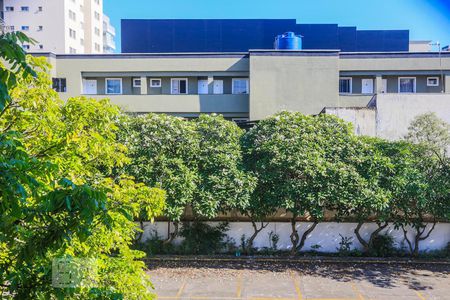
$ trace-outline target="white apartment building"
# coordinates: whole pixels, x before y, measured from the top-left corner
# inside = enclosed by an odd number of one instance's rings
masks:
[[[37,41],[34,45],[23,44],[24,49],[30,52],[50,52],[63,54],[67,53],[72,54],[98,54],[103,53],[104,45],[104,25],[103,0],[0,0],[3,22],[8,30],[15,31],[22,31]],[[109,39],[113,41],[115,33],[114,29],[109,23],[108,30]],[[106,17],[108,24],[110,19]]]
[[[103,53],[114,53],[116,48],[115,42],[114,37],[115,39],[115,28],[111,25],[109,17],[107,15],[103,15]]]

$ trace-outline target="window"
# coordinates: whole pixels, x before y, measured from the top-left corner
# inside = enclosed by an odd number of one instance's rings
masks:
[[[42,12],[43,11],[43,7],[41,6],[39,6],[38,9],[39,12]]]
[[[100,29],[96,27],[95,28],[95,33],[98,37],[100,34]]]
[[[10,6],[6,6],[5,9],[7,12],[11,12],[14,11],[14,7]]]
[[[244,123],[249,121],[249,119],[247,118],[232,118],[232,121],[238,124],[240,123]]]
[[[439,77],[428,77],[427,80],[427,86],[439,86]]]
[[[139,88],[140,86],[141,88],[141,79],[139,78],[134,78],[133,81],[133,87]]]
[[[69,29],[69,36],[74,39],[76,39],[76,31],[72,29]]]
[[[44,48],[42,44],[40,44],[39,47],[39,49],[43,50],[42,49]]]
[[[100,0],[95,0],[93,1],[97,4],[100,4]]]
[[[52,87],[55,91],[60,92],[66,92],[66,78],[52,78]]]
[[[94,16],[96,20],[100,20],[100,14],[98,12],[94,12]]]
[[[29,7],[27,6],[22,6],[21,9],[21,11],[28,12],[29,11]]]
[[[76,19],[76,13],[71,10],[69,10],[69,17],[70,19],[75,21]]]
[[[22,45],[22,48],[25,50],[29,50],[30,49],[30,45]]]
[[[21,26],[21,30],[24,31],[28,31],[29,30],[29,26]]]
[[[100,45],[97,43],[95,43],[95,50],[98,52],[100,52]]]
[[[12,31],[16,30],[15,29],[15,27],[13,26],[9,26],[9,29]]]
[[[161,87],[161,79],[150,79],[150,87]]]
[[[83,45],[84,45],[84,39],[82,37],[80,40],[80,44]]]
[[[248,82],[249,82],[247,78],[233,78],[232,81],[232,94],[248,94]]]
[[[43,30],[43,26],[38,26],[38,31],[42,31]]]
[[[122,79],[120,78],[108,78],[106,79],[105,90],[106,94],[122,94]]]
[[[171,79],[171,94],[188,94],[188,82],[187,78],[175,78]]]
[[[414,77],[400,77],[398,80],[398,89],[399,93],[415,93],[416,91],[416,78]]]
[[[76,54],[76,49],[75,48],[69,47],[69,53],[72,54]]]
[[[339,81],[339,93],[352,93],[352,78],[340,78]]]

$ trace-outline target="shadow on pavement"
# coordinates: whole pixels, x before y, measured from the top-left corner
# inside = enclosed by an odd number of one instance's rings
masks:
[[[375,286],[385,288],[394,287],[402,285],[418,291],[429,290],[433,287],[417,278],[423,279],[429,277],[430,281],[439,278],[449,278],[450,274],[450,265],[440,264],[413,264],[358,263],[314,262],[292,262],[288,260],[282,260],[278,262],[274,262],[256,261],[250,259],[239,261],[195,261],[191,260],[187,261],[177,260],[152,260],[148,261],[149,270],[162,268],[167,269],[176,269],[181,270],[185,268],[192,272],[211,269],[224,270],[246,270],[276,272],[297,272],[300,276],[323,277],[341,282],[353,282],[364,281],[369,282]]]

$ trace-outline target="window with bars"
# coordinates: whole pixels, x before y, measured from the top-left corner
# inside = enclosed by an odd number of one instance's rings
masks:
[[[52,87],[55,91],[60,92],[66,92],[66,78],[52,78]]]
[[[352,93],[352,79],[350,78],[340,78],[339,81],[339,93]]]
[[[76,13],[71,10],[69,10],[69,17],[70,19],[75,21],[76,19]]]
[[[69,29],[69,36],[74,39],[76,39],[76,31],[72,29]]]
[[[399,93],[415,93],[416,91],[416,78],[412,77],[400,77],[399,80]]]

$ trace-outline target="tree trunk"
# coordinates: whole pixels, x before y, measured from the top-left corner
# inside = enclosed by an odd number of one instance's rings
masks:
[[[378,228],[371,233],[369,239],[370,240],[366,242],[363,238],[360,233],[360,230],[363,224],[363,222],[359,222],[357,226],[354,231],[355,234],[358,240],[363,247],[363,253],[367,253],[372,249],[373,243],[374,240],[379,233],[388,226],[388,222],[384,222],[382,225],[379,221],[377,224]]]
[[[292,248],[290,253],[291,255],[295,255],[297,251],[297,245],[299,241],[299,237],[298,232],[296,229],[296,216],[294,215],[291,220],[291,225],[292,231],[290,237],[292,245]]]
[[[404,239],[407,243],[409,248],[410,254],[412,255],[414,251],[414,249],[411,243],[411,242],[407,236],[407,231],[404,226],[405,225],[401,225],[402,231],[403,231]]]
[[[301,238],[300,242],[297,248],[297,251],[300,251],[302,249],[309,234],[314,230],[318,223],[319,222],[315,220],[311,226],[311,227],[306,230],[303,234]]]
[[[167,244],[169,244],[176,238],[178,234],[179,224],[176,220],[176,222],[173,222],[174,227],[174,231],[172,232],[170,232],[170,220],[168,223],[168,238],[162,243]]]
[[[369,245],[363,238],[360,233],[360,230],[364,222],[359,222],[354,230],[354,232],[358,240],[362,246],[363,248],[363,252],[366,253],[369,251]]]
[[[138,243],[142,243],[141,242],[144,232],[144,227],[145,229],[144,222],[141,220],[139,221],[141,232],[138,232],[138,234],[136,238],[136,240]]]
[[[416,233],[415,237],[414,238],[414,244],[411,242],[407,236],[407,232],[404,226],[402,225],[401,227],[403,231],[404,235],[404,238],[408,244],[411,256],[416,258],[419,254],[419,249],[420,242],[427,239],[430,235],[434,229],[437,222],[434,219],[432,227],[429,230],[425,236],[423,235],[425,232],[428,225],[428,223],[427,222],[421,231],[420,227],[415,227]]]
[[[269,223],[263,224],[265,223],[261,221],[261,226],[258,230],[256,223],[257,222],[252,221],[252,225],[254,230],[254,232],[247,242],[246,250],[247,254],[251,254],[253,246],[253,243],[258,234],[265,228],[267,227]]]

